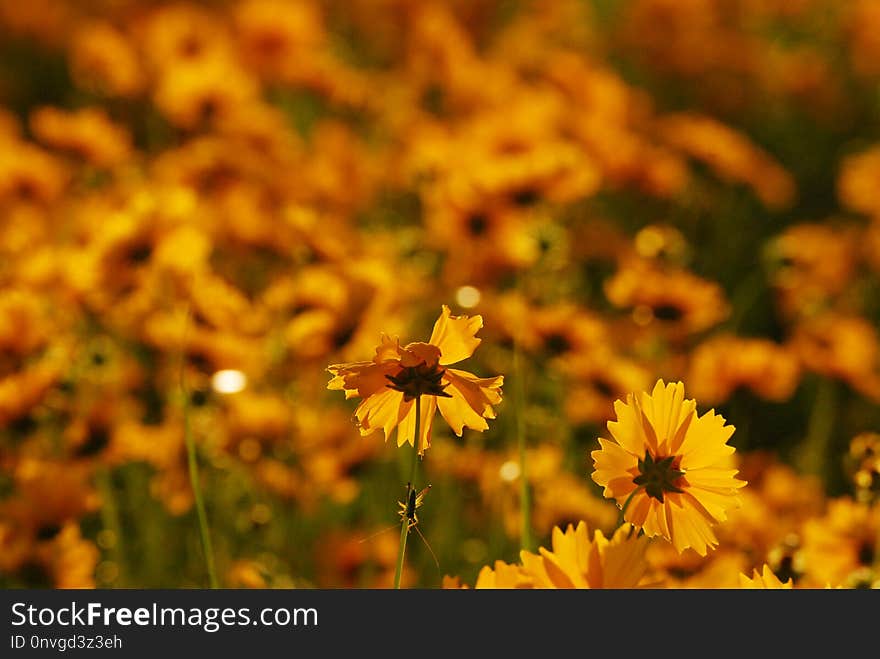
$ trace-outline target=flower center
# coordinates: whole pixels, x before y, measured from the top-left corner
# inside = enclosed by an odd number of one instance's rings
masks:
[[[653,314],[656,319],[668,322],[677,322],[685,315],[682,309],[672,304],[661,304],[653,308]]]
[[[452,397],[444,391],[446,384],[441,384],[441,379],[446,371],[437,364],[429,365],[423,361],[414,366],[405,366],[395,375],[388,375],[384,376],[392,383],[385,386],[404,393],[404,401],[409,401],[421,395],[429,395],[445,397]]]
[[[672,492],[680,493],[684,491],[678,487],[679,480],[686,472],[677,468],[680,461],[678,456],[669,456],[655,459],[650,452],[646,452],[644,459],[639,459],[638,464],[639,475],[632,480],[637,486],[643,486],[647,495],[654,498],[663,503],[665,492]]]

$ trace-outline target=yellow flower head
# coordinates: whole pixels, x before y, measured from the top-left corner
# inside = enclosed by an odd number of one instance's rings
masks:
[[[600,530],[596,530],[591,541],[585,522],[580,522],[575,529],[570,523],[564,533],[558,526],[552,530],[552,552],[541,546],[538,556],[522,550],[521,559],[525,570],[531,575],[536,588],[632,588],[637,586],[644,576],[648,567],[645,557],[647,538],[638,536],[629,525],[620,526],[609,541]]]
[[[500,561],[495,561],[494,568],[486,566],[479,573],[475,588],[505,589],[513,588],[561,589],[634,588],[641,582],[647,571],[648,564],[645,558],[647,538],[637,535],[629,525],[620,526],[609,541],[600,530],[596,530],[591,540],[585,521],[581,521],[575,528],[570,523],[564,532],[558,527],[554,527],[551,540],[552,550],[541,547],[537,555],[524,550],[520,554],[522,564],[510,565]]]
[[[444,305],[428,343],[414,342],[401,347],[398,339],[383,335],[372,361],[330,365],[327,370],[333,375],[327,389],[345,391],[346,398],[359,397],[362,401],[355,413],[362,436],[367,435],[380,428],[384,430],[386,441],[396,426],[399,447],[408,442],[415,446],[416,398],[420,399],[420,432],[418,450],[421,455],[430,445],[433,416],[438,408],[456,435],[461,436],[464,426],[481,432],[489,427],[485,419],[495,418],[494,405],[500,403],[503,376],[479,378],[468,372],[446,367],[471,356],[481,340],[475,336],[482,326],[482,316],[452,316],[448,307]]]
[[[684,400],[683,383],[667,384],[659,379],[652,393],[629,394],[626,402],[615,401],[616,420],[607,422],[613,440],[599,438],[601,449],[591,453],[594,463],[593,480],[604,487],[604,496],[616,499],[619,505],[625,508],[624,519],[644,531],[647,536],[664,536],[680,552],[690,547],[703,556],[718,543],[711,526],[726,519],[727,511],[739,505],[738,490],[747,483],[735,478],[738,470],[729,468],[729,458],[735,449],[726,443],[736,429],[724,425],[725,419],[711,410],[701,417],[697,416],[695,400]]]
[[[779,579],[772,571],[768,565],[764,564],[763,569],[760,574],[757,569],[753,569],[753,576],[750,578],[743,574],[739,574],[739,579],[740,587],[744,589],[793,589],[793,581],[790,577],[787,582],[783,583]]]

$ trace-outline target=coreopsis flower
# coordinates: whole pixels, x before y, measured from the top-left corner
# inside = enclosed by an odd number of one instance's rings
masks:
[[[521,564],[511,565],[496,560],[494,568],[487,566],[483,567],[478,576],[475,588],[480,589],[520,588],[561,589],[632,588],[640,584],[649,567],[645,559],[647,539],[635,533],[631,526],[621,526],[609,541],[598,529],[591,540],[585,521],[580,521],[575,529],[570,523],[564,533],[560,527],[554,527],[551,540],[552,550],[541,547],[538,554],[521,551]]]
[[[742,573],[739,576],[740,587],[744,589],[793,589],[793,582],[790,577],[784,584],[772,571],[768,565],[765,563],[761,572],[754,568],[751,578]]]
[[[624,525],[619,528],[609,540],[597,529],[591,541],[585,522],[580,522],[575,529],[570,523],[564,533],[559,527],[555,527],[552,534],[552,552],[542,547],[537,555],[525,551],[521,552],[521,560],[526,571],[531,575],[536,588],[632,588],[638,585],[647,571],[648,565],[645,559],[647,539],[639,536],[631,527]]]
[[[880,535],[880,506],[861,503],[847,496],[829,501],[825,515],[806,520],[803,527],[803,542],[804,584],[808,587],[877,587],[880,583],[880,575],[876,575],[878,543]]]
[[[604,282],[605,294],[610,302],[617,307],[632,310],[633,320],[638,326],[655,328],[672,338],[680,338],[701,332],[725,320],[730,314],[730,306],[721,287],[684,269],[664,267],[653,261],[637,258],[624,260],[615,274]]]
[[[331,365],[327,369],[334,376],[328,384],[328,389],[345,391],[346,398],[358,397],[362,400],[355,413],[361,434],[365,436],[382,427],[387,440],[396,427],[398,446],[408,443],[415,446],[416,398],[420,398],[421,416],[417,448],[421,455],[430,445],[433,419],[437,408],[457,436],[461,436],[464,426],[481,432],[489,428],[486,419],[496,418],[493,405],[501,403],[503,376],[480,378],[468,372],[447,367],[471,356],[481,340],[475,336],[482,326],[482,316],[452,316],[449,307],[443,305],[441,314],[434,326],[429,342],[412,342],[401,348],[398,338],[391,338],[383,334],[373,360]]]
[[[646,536],[663,536],[680,552],[690,547],[702,556],[719,544],[711,527],[727,518],[727,511],[738,506],[738,490],[747,483],[735,478],[738,470],[730,468],[729,459],[735,449],[727,443],[736,428],[725,424],[725,419],[711,410],[698,417],[695,400],[684,400],[684,386],[681,382],[666,384],[659,379],[651,394],[643,392],[628,395],[626,402],[615,401],[616,421],[609,421],[607,427],[613,439],[599,438],[601,449],[591,452],[594,463],[593,480],[604,487],[604,496],[615,499],[624,510],[624,520],[643,530]]]
[[[801,373],[800,361],[794,351],[783,345],[779,345],[768,339],[751,337],[738,337],[731,334],[723,333],[708,339],[692,350],[688,372],[689,388],[702,400],[708,403],[717,404],[727,400],[738,388],[745,388],[764,399],[775,401],[785,401],[791,397],[799,384]]]
[[[745,184],[751,187],[764,205],[772,209],[785,208],[791,203],[796,194],[796,187],[792,176],[776,162],[772,156],[751,142],[747,137],[710,117],[692,113],[666,115],[657,122],[661,139],[671,146],[698,161],[702,161],[722,179]]]

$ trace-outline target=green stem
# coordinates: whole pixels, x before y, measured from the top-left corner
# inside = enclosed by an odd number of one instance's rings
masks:
[[[415,489],[414,484],[418,461],[420,437],[420,425],[421,407],[420,396],[416,396],[415,401],[415,429],[413,441],[413,452],[409,479],[406,490],[406,496],[403,504],[408,505],[411,491]],[[409,529],[409,521],[408,516],[404,513],[401,525],[401,531],[400,535],[398,556],[394,580],[394,589],[399,589],[402,573],[405,555],[405,551]]]
[[[113,543],[110,549],[110,554],[118,569],[118,574],[115,585],[119,587],[125,587],[127,580],[127,567],[125,560],[124,535],[121,524],[119,510],[117,505],[112,476],[108,469],[104,468],[99,470],[96,475],[96,480],[101,494],[102,502],[100,514],[103,528],[112,533]]]
[[[625,519],[625,513],[632,500],[636,493],[640,491],[644,487],[640,485],[633,490],[628,496],[623,505],[620,511],[618,520],[617,527],[619,527],[624,523]]]
[[[187,453],[189,476],[191,487],[193,491],[199,526],[200,538],[211,589],[220,588],[215,567],[214,556],[206,510],[201,490],[196,447],[192,433],[189,415],[190,405],[189,397],[184,382],[183,368],[181,374],[181,388],[183,396],[183,413],[184,435]]]
[[[525,424],[525,408],[524,373],[522,366],[521,351],[518,339],[514,337],[513,365],[514,375],[514,394],[516,414],[516,431],[519,454],[520,478],[520,541],[521,549],[533,552],[531,526],[531,493],[527,476],[527,446]]]
[[[804,473],[818,475],[827,480],[828,452],[832,438],[835,420],[836,404],[836,386],[833,380],[823,377],[818,380],[816,394],[809,420],[807,434],[799,461],[799,466]]]

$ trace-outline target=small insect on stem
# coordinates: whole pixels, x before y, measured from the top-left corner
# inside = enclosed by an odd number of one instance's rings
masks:
[[[417,528],[418,522],[417,509],[423,505],[424,499],[431,486],[430,484],[417,493],[415,489],[408,483],[407,488],[409,495],[407,502],[398,502],[401,509],[399,513],[402,519],[406,518],[408,522],[408,529]]]
[[[407,485],[408,496],[406,502],[402,501],[397,501],[400,508],[399,513],[401,520],[407,519],[407,532],[415,530],[422,540],[429,551],[439,570],[439,562],[433,550],[424,535],[418,527],[419,522],[417,514],[417,509],[423,505],[425,496],[432,487],[430,484],[418,492],[409,482]],[[375,533],[360,541],[365,542],[385,532],[397,527],[397,525],[390,526]]]
[[[417,509],[423,505],[425,496],[432,486],[430,484],[417,493],[415,489],[408,483],[407,488],[409,494],[407,502],[398,502],[401,509],[398,513],[407,520],[407,532],[415,529],[429,551],[439,570],[439,562],[430,545],[418,526],[419,521],[417,515]]]

